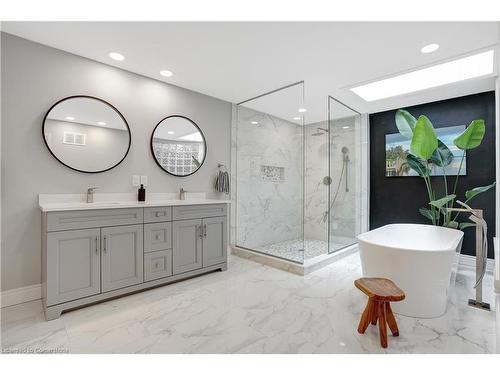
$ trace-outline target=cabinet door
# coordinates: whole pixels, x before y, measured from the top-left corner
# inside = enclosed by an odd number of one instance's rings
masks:
[[[102,267],[102,291],[105,292],[141,283],[143,282],[143,225],[131,225],[129,226],[123,226],[104,228],[101,229],[102,246],[102,257],[101,261]]]
[[[225,217],[216,217],[210,218],[203,219],[203,267],[209,266],[225,262],[226,261],[227,247],[227,222]]]
[[[194,219],[192,220],[185,220],[173,222],[173,273],[177,274],[201,268],[202,266],[202,223],[201,219]]]
[[[100,292],[100,254],[99,256],[100,233],[99,229],[86,229],[84,230],[75,230],[59,232],[52,232],[47,234],[47,306],[53,305],[101,293]]]

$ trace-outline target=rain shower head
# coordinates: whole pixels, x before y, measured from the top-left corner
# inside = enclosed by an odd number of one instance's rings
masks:
[[[341,152],[344,154],[346,154],[350,151],[349,150],[348,148],[344,146],[344,147],[341,148]]]
[[[328,130],[323,128],[317,128],[317,132],[311,134],[311,136],[319,136],[324,135],[328,133]]]

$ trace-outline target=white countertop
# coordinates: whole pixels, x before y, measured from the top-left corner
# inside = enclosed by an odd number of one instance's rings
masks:
[[[204,193],[186,193],[186,200],[175,199],[176,194],[172,193],[154,193],[147,195],[145,202],[137,202],[135,194],[124,193],[112,194],[96,194],[94,196],[94,203],[86,203],[86,194],[39,194],[39,207],[42,212],[59,211],[84,210],[123,208],[137,208],[167,206],[201,205],[214,204],[230,204],[231,200],[213,199],[206,199]]]

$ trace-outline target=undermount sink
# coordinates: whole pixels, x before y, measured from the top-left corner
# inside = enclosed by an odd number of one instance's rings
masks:
[[[95,202],[93,203],[89,203],[89,204],[97,206],[101,206],[114,205],[118,205],[121,203],[119,202]]]

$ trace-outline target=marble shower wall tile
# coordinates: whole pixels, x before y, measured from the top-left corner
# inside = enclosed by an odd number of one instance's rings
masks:
[[[303,214],[303,140],[302,127],[294,123],[241,106],[238,109],[238,124],[235,144],[237,169],[236,176],[237,201],[236,206],[236,244],[248,248],[257,248],[272,243],[301,238],[303,234],[302,218]],[[265,170],[262,166],[282,168],[283,178],[278,181],[271,181],[260,173]]]

